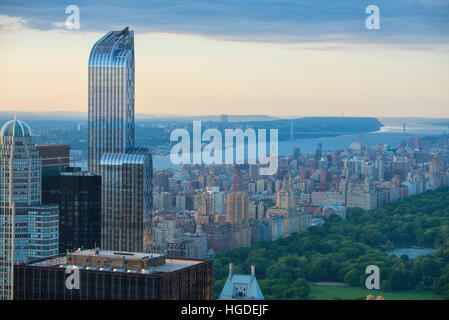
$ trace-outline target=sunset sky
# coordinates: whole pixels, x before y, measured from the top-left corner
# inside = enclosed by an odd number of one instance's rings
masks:
[[[109,30],[119,30],[126,26],[135,31],[136,81],[136,112],[197,115],[228,114],[261,114],[281,116],[298,116],[321,115],[449,117],[449,0],[334,1],[227,0],[215,1],[167,0],[142,2],[138,1],[0,1],[0,110],[31,111],[87,111],[87,64],[90,51],[94,43]],[[370,3],[380,7],[380,30],[366,30],[365,25],[365,9]],[[72,4],[80,7],[80,30],[67,30],[64,25],[67,16],[65,7]]]

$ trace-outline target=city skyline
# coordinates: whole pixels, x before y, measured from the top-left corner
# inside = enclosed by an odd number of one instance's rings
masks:
[[[85,90],[88,80],[85,53],[106,30],[119,30],[127,26],[134,30],[137,50],[135,60],[139,70],[136,74],[136,113],[150,114],[158,113],[196,115],[209,114],[261,114],[281,116],[388,116],[449,117],[446,84],[449,79],[447,20],[445,16],[449,9],[447,1],[396,1],[392,3],[378,1],[381,19],[381,30],[366,30],[365,25],[367,3],[350,3],[340,6],[324,0],[319,10],[310,4],[285,1],[276,6],[260,0],[253,8],[244,0],[233,8],[225,1],[221,7],[213,3],[202,9],[188,1],[175,1],[173,7],[151,1],[148,5],[132,3],[127,7],[127,14],[122,15],[123,5],[112,3],[108,7],[101,1],[94,4],[79,2],[81,19],[79,30],[66,30],[64,24],[66,17],[65,6],[49,1],[39,4],[30,2],[30,10],[4,1],[0,6],[0,45],[6,49],[0,52],[0,66],[4,72],[0,80],[3,92],[0,98],[0,109],[21,111],[87,111],[88,97]]]
[[[406,300],[449,299],[449,90],[449,0],[349,0],[342,2],[331,0],[180,0],[160,1],[79,0],[75,3],[60,3],[56,0],[1,0],[0,5],[0,123],[0,300],[361,300]],[[254,315],[258,305],[238,304],[216,310],[223,315]],[[216,307],[191,307],[190,303],[180,311],[180,315],[213,315]],[[259,306],[259,317],[271,308],[270,303]],[[177,308],[163,307],[165,316]]]

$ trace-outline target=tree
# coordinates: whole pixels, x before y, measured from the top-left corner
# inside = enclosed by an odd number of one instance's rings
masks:
[[[356,269],[351,269],[345,274],[344,278],[344,282],[352,286],[359,286],[360,284],[360,280],[361,276],[360,272]]]
[[[414,289],[416,285],[413,277],[409,271],[402,269],[394,269],[390,274],[388,278],[389,285],[390,285],[389,289],[393,291],[408,290]]]
[[[433,287],[436,292],[443,295],[448,294],[449,276],[449,188],[428,192],[392,203],[385,207],[370,211],[357,208],[348,208],[346,221],[331,218],[322,226],[317,226],[274,242],[261,242],[250,248],[239,248],[222,255],[217,255],[214,262],[214,296],[220,291],[228,275],[228,265],[230,261],[235,264],[234,273],[248,273],[249,267],[252,263],[256,264],[257,278],[266,299],[287,299],[306,296],[307,287],[301,282],[314,281],[342,281],[355,286],[364,286],[365,268],[369,265],[378,265],[381,270],[381,288],[389,290],[413,290],[417,284]],[[424,243],[432,242],[439,246],[434,256],[422,256],[414,259],[400,258],[380,250],[378,246],[418,245],[420,241]]]
[[[447,293],[447,288],[449,284],[449,271],[448,271],[442,275],[436,282],[436,284],[434,290],[435,292],[439,294],[443,294],[444,295],[446,291]]]

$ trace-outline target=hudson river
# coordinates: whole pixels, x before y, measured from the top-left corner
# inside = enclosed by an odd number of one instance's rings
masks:
[[[417,135],[423,136],[440,135],[449,131],[447,126],[436,125],[435,123],[444,121],[440,119],[407,119],[403,120],[398,118],[378,118],[385,125],[380,131],[371,133],[366,133],[362,135],[363,144],[368,146],[379,145],[389,145],[396,148],[400,142],[408,139],[413,138]],[[347,149],[351,143],[359,140],[359,134],[350,134],[341,136],[306,139],[299,139],[291,141],[280,141],[278,151],[281,156],[285,156],[293,153],[294,147],[299,147],[302,153],[307,153],[314,152],[317,148],[318,143],[322,143],[322,147],[323,151],[332,151],[336,150]],[[179,169],[183,165],[173,165],[169,156],[163,156],[153,155],[153,165],[156,170],[160,170],[170,168]],[[404,134],[403,125],[406,121],[406,130]]]

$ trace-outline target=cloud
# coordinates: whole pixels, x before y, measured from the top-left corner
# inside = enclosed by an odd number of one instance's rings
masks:
[[[417,2],[424,6],[429,7],[439,7],[446,6],[449,4],[449,0],[411,0]]]
[[[69,1],[41,0],[3,0],[0,4],[0,13],[5,15],[19,17],[27,21],[27,27],[43,30],[61,28],[67,16],[65,12],[66,6],[74,4],[80,8],[81,22],[81,31],[103,32],[129,26],[137,32],[161,32],[181,34],[194,34],[228,40],[243,41],[296,42],[338,41],[342,43],[367,43],[432,44],[448,43],[449,19],[449,0],[347,0],[343,1],[327,0],[176,0],[128,1],[107,0],[95,1],[91,0]],[[379,5],[381,17],[381,30],[374,30],[365,29],[365,8],[371,4]]]
[[[26,24],[26,20],[20,17],[12,17],[4,15],[0,15],[0,33],[4,33],[17,31],[23,29],[23,28]]]

